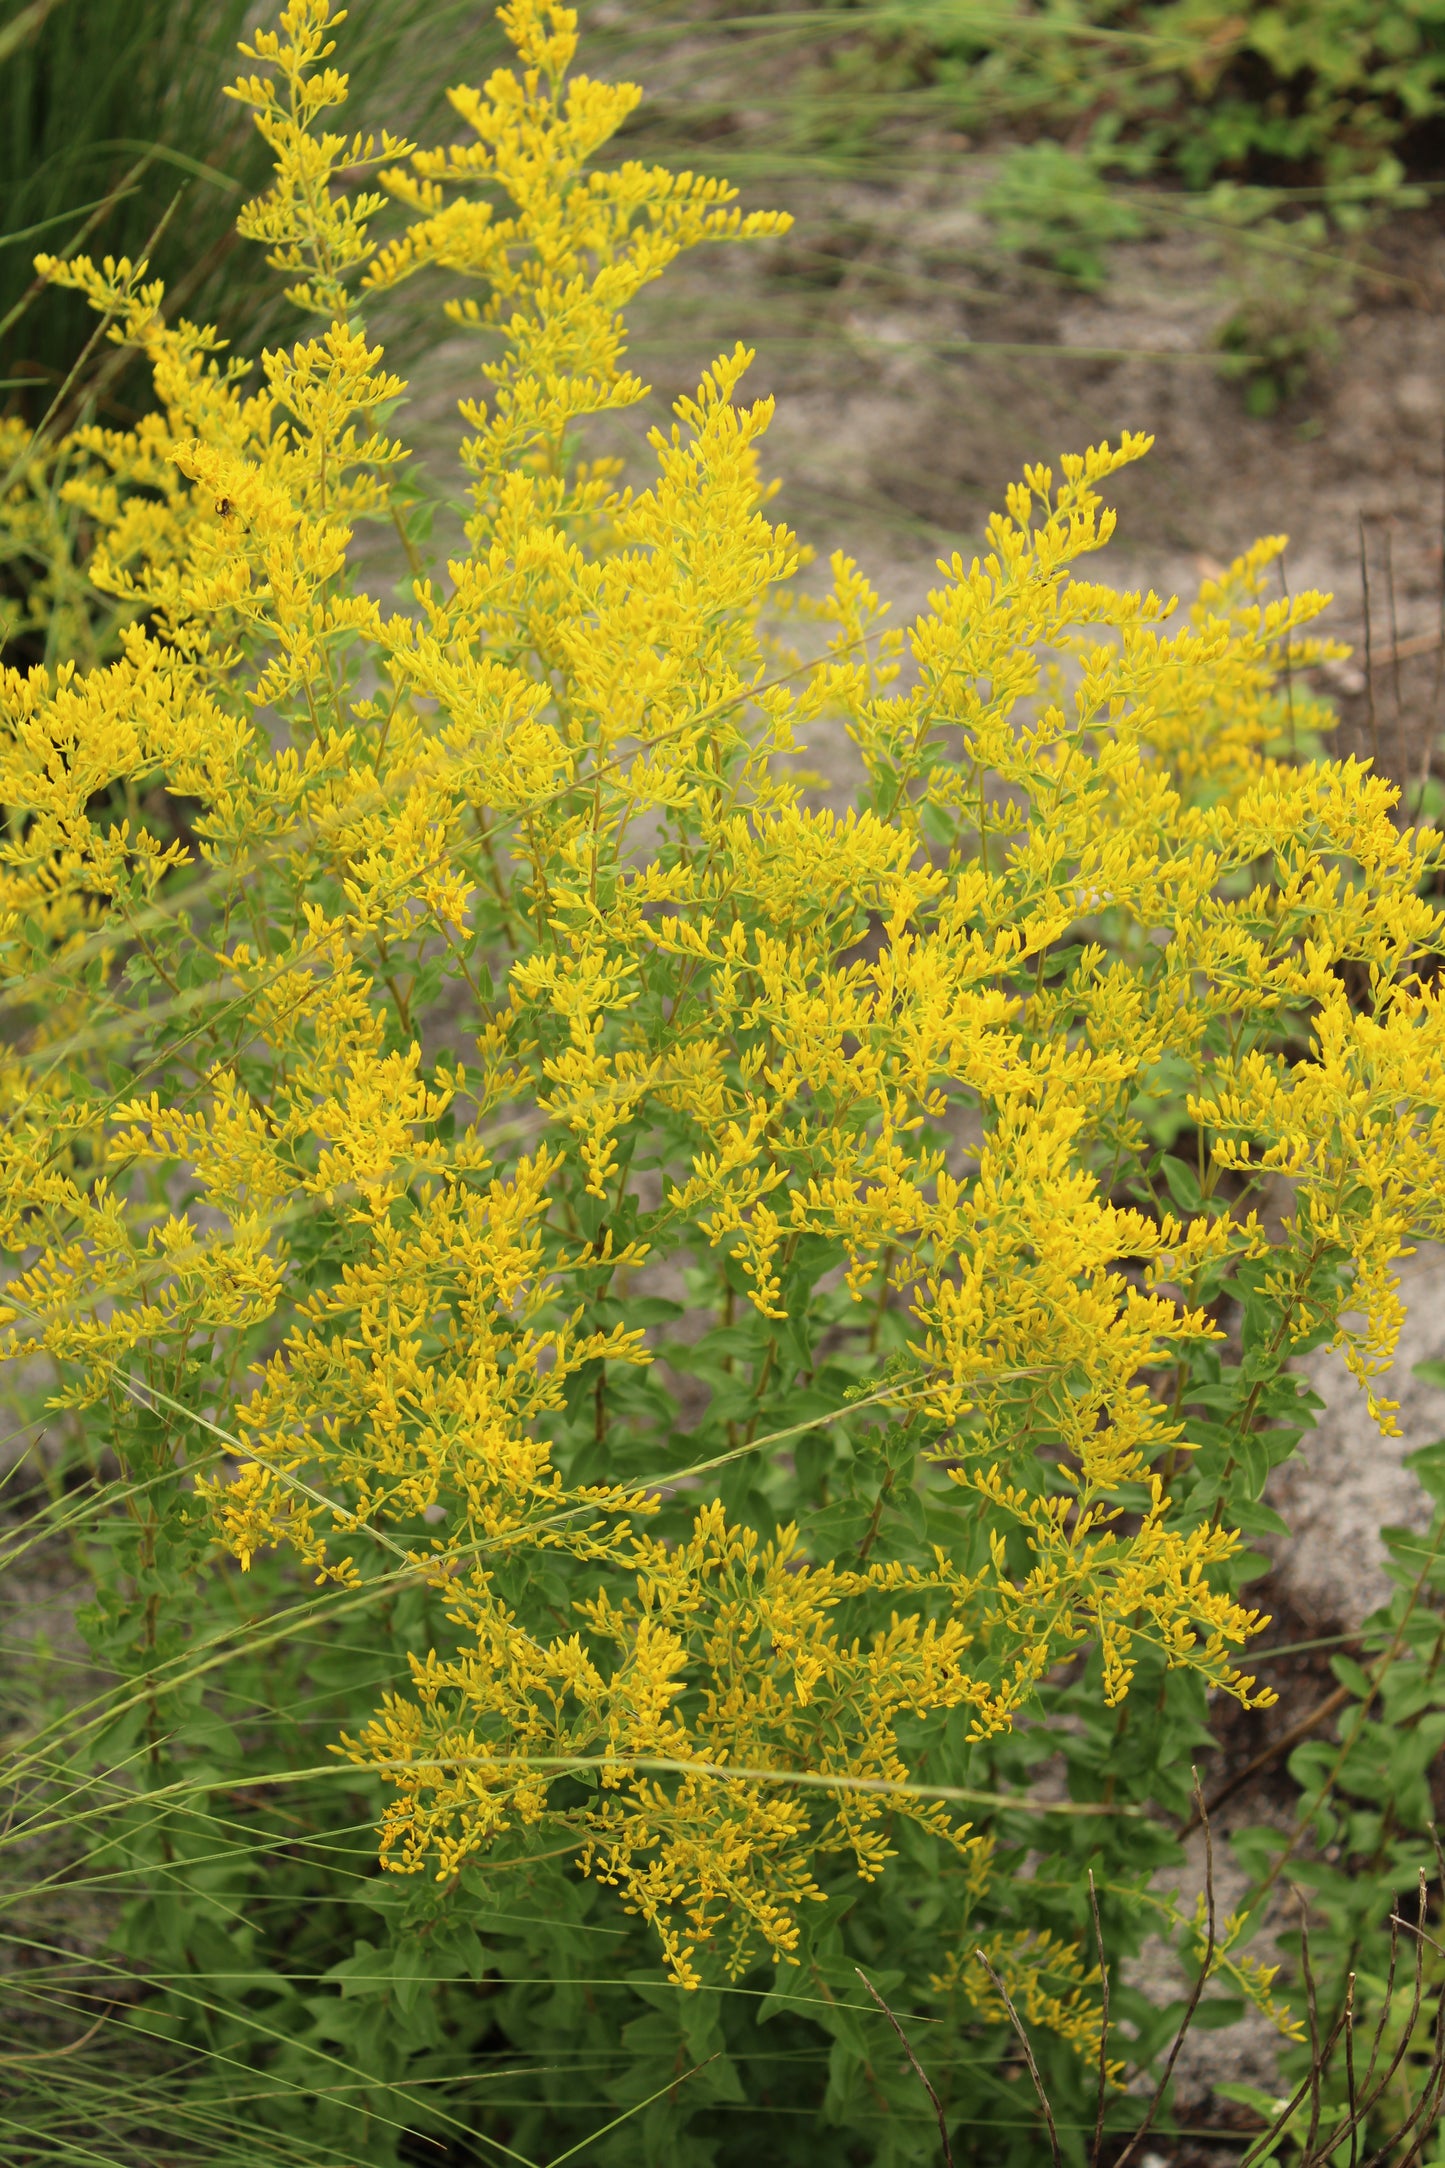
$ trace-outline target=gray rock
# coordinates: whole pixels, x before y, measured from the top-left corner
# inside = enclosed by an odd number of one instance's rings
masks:
[[[1355,1627],[1390,1595],[1380,1530],[1386,1524],[1424,1531],[1432,1517],[1429,1497],[1402,1459],[1410,1451],[1445,1437],[1445,1390],[1413,1376],[1415,1364],[1445,1358],[1445,1246],[1424,1245],[1400,1266],[1401,1291],[1407,1312],[1394,1364],[1383,1384],[1386,1395],[1399,1403],[1397,1437],[1384,1437],[1369,1413],[1365,1397],[1339,1354],[1320,1350],[1299,1365],[1325,1404],[1314,1433],[1307,1435],[1296,1458],[1275,1472],[1268,1496],[1291,1530],[1274,1547],[1281,1586],[1312,1631]]]

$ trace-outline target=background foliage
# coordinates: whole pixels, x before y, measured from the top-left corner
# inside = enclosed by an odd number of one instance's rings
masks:
[[[932,81],[969,127],[1028,117],[1048,129],[1067,128],[1076,141],[1137,174],[1174,172],[1186,186],[1199,189],[1225,173],[1253,179],[1340,181],[1378,170],[1382,159],[1428,156],[1445,76],[1445,17],[1433,0],[1375,6],[1360,0],[1303,0],[1225,7],[1203,0],[1047,0],[1043,6],[973,6],[962,0],[904,0],[867,15],[881,46],[896,41],[920,75]]]

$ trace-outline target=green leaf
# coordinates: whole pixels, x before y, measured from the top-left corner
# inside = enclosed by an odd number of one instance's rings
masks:
[[[1330,1668],[1338,1683],[1344,1686],[1359,1700],[1370,1699],[1374,1690],[1373,1683],[1369,1675],[1359,1663],[1343,1654],[1336,1654],[1331,1657]]]
[[[1173,1201],[1180,1211],[1189,1214],[1198,1214],[1204,1207],[1205,1202],[1196,1171],[1184,1161],[1170,1154],[1164,1154],[1161,1160],[1161,1170]]]

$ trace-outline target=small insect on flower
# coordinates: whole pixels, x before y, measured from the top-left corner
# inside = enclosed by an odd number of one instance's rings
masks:
[[[214,511],[216,518],[226,522],[236,520],[241,528],[247,535],[251,535],[253,531],[248,520],[239,511],[233,498],[228,495],[222,495],[215,500]]]

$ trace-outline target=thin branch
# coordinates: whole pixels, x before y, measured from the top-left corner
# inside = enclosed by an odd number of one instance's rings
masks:
[[[1438,631],[1432,638],[1436,657],[1429,704],[1423,736],[1424,742],[1418,783],[1415,819],[1417,824],[1422,816],[1427,787],[1430,778],[1434,748],[1441,722],[1442,694],[1445,690],[1445,411],[1441,413],[1441,490],[1439,536],[1440,564],[1438,603]]]
[[[1043,2115],[1050,2142],[1054,2168],[1063,2168],[1062,2152],[1051,2108],[1027,2034],[1014,2005],[1000,1977],[982,1950],[977,1947],[973,1954],[983,1966],[1001,1999],[1023,2051],[1027,2066]]]
[[[1317,2066],[1312,2058],[1312,2068],[1266,2129],[1257,2136],[1239,2163],[1237,2168],[1251,2168],[1264,2152],[1268,2151],[1290,2123],[1306,2096],[1319,2081],[1319,2073],[1333,2051],[1343,2022],[1343,2016],[1336,2021]],[[1306,2168],[1303,2158],[1299,2168]]]
[[[0,2066],[22,2068],[37,2062],[55,2060],[69,2056],[84,2048],[94,2038],[106,2021],[110,2011],[116,2004],[109,2002],[88,2029],[76,2039],[60,2047],[14,2054],[0,2055]]]
[[[945,2111],[933,2085],[919,2062],[898,2018],[878,1990],[860,1967],[855,1966],[855,1971],[869,1993],[887,2018],[901,2042],[908,2060],[932,2104],[938,2125],[945,2168],[954,2168],[953,2159]]]
[[[1414,2130],[1418,2133],[1407,2152],[1397,2159],[1396,2168],[1413,2168],[1424,2146],[1434,2134],[1442,2100],[1445,2096],[1445,1997],[1439,1997],[1436,2004],[1434,2043],[1429,2067],[1410,2114],[1399,2128],[1389,2132],[1381,2145],[1363,2164],[1363,2168],[1383,2168],[1383,2164]],[[1405,2044],[1410,2042],[1414,2024],[1404,2035]]]
[[[1388,2020],[1393,2004],[1395,1983],[1398,1966],[1401,1923],[1392,1910],[1390,1921],[1390,1958],[1380,2010],[1372,2041],[1370,2058],[1362,2084],[1367,2106],[1372,2105],[1375,2097],[1370,2091],[1380,2051],[1386,2036]],[[1417,1944],[1417,1966],[1421,1954]]]
[[[1379,762],[1379,742],[1374,683],[1374,661],[1372,649],[1372,616],[1367,542],[1364,515],[1360,513],[1358,523],[1359,557],[1364,628],[1365,671],[1368,717],[1374,766],[1377,773]]]
[[[1310,1955],[1307,1902],[1302,1891],[1296,1886],[1295,1893],[1301,1908],[1301,1952],[1306,1998],[1311,2056],[1310,2070],[1311,2118],[1303,2158],[1311,2157],[1318,2131],[1322,2105],[1322,2065],[1319,2042],[1318,2017],[1319,2013],[1318,1994]]]
[[[1290,755],[1292,761],[1298,762],[1298,748],[1293,675],[1291,663],[1291,634],[1286,631],[1284,668],[1289,728]],[[1287,604],[1292,601],[1289,587],[1284,554],[1283,550],[1277,563],[1281,589]]]
[[[1395,743],[1400,787],[1400,802],[1395,818],[1401,822],[1407,818],[1406,803],[1410,766],[1408,737],[1402,700],[1400,668],[1400,645],[1393,557],[1393,520],[1386,525],[1384,534],[1386,586],[1391,645],[1390,650]],[[1357,2168],[1353,2157],[1349,2168]]]
[[[1399,665],[1402,658],[1399,635],[1396,590],[1393,559],[1393,522],[1385,526],[1384,539],[1386,594],[1391,643],[1389,653],[1392,681],[1392,700],[1398,733],[1403,730],[1402,696]],[[1403,761],[1404,745],[1401,741],[1400,749]]]
[[[1193,1773],[1197,1823],[1204,1830],[1206,1853],[1206,1875],[1205,1880],[1207,1936],[1204,1954],[1194,1986],[1182,2016],[1161,2077],[1143,2121],[1118,2159],[1115,2168],[1125,2168],[1152,2127],[1162,2105],[1180,2053],[1212,1971],[1217,1943],[1217,1918],[1215,1898],[1212,1829],[1196,1769]]]
[[[1099,1961],[1102,2001],[1100,2027],[1099,2078],[1096,2117],[1090,2159],[1092,2168],[1098,2168],[1103,2140],[1108,2080],[1109,1978],[1094,1874],[1091,1867],[1088,1872],[1090,1902]]]
[[[1350,2141],[1350,2168],[1358,2168],[1358,2140],[1361,2112],[1356,2078],[1354,2048],[1354,2010],[1356,1983],[1356,1974],[1352,1971],[1347,1975],[1345,2006],[1345,2053],[1348,2126]]]
[[[1423,1868],[1419,1874],[1416,1928],[1392,1914],[1392,1925],[1416,1933],[1414,1983],[1409,2017],[1402,2029],[1394,2054],[1374,2090],[1364,2102],[1360,2112],[1363,2117],[1383,2096],[1400,2068],[1412,2043],[1423,1999],[1424,1951],[1425,1942],[1424,1925],[1428,1909],[1428,1890]],[[1445,1998],[1440,2006],[1445,2009]]]

